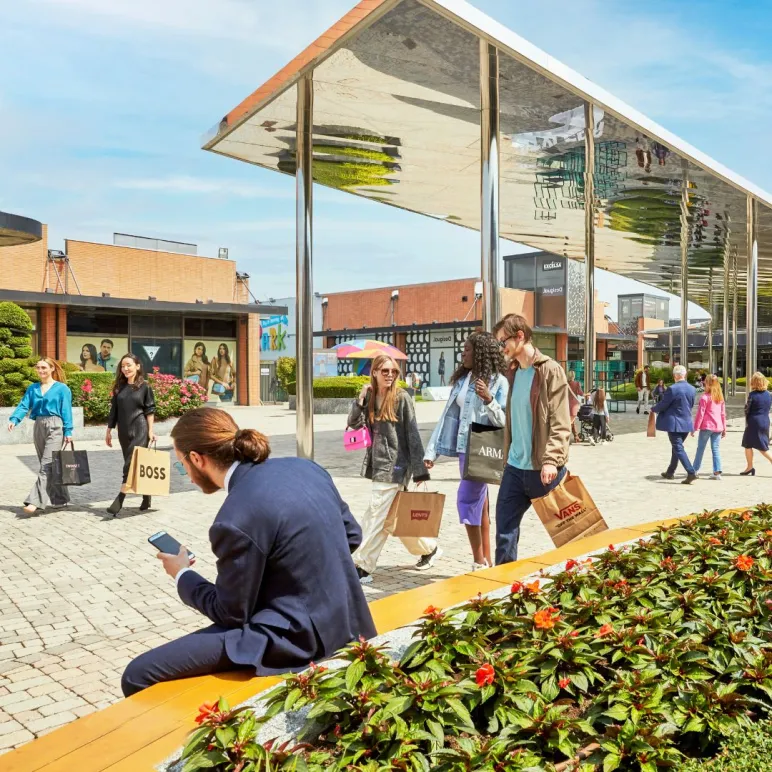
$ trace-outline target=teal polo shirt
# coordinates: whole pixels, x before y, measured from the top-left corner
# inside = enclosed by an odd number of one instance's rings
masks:
[[[531,405],[531,391],[535,373],[535,367],[531,367],[518,369],[515,376],[510,405],[511,433],[512,437],[507,462],[511,466],[521,470],[533,470],[532,455],[533,415]]]

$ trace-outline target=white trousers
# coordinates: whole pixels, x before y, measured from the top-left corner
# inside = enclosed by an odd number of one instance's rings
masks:
[[[391,506],[397,494],[403,486],[396,484],[373,482],[370,503],[361,523],[363,538],[362,543],[353,556],[354,563],[364,571],[374,573],[378,559],[387,539],[393,532],[395,525],[395,517],[389,517]],[[436,547],[438,540],[431,538],[399,537],[404,546],[412,555],[419,556],[430,554]]]
[[[649,411],[649,400],[650,392],[648,388],[644,388],[638,391],[638,408],[642,405],[644,406],[644,410]]]

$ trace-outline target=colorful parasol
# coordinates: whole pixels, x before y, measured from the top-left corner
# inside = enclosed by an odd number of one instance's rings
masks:
[[[339,359],[373,359],[382,354],[387,355],[396,360],[407,360],[407,355],[395,347],[381,341],[365,339],[366,340],[353,340],[338,344],[332,348],[336,352]]]

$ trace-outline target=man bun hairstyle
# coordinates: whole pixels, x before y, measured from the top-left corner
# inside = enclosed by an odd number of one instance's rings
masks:
[[[219,466],[226,467],[236,462],[245,462],[262,463],[270,456],[270,443],[266,436],[254,429],[240,429],[230,414],[223,410],[205,407],[192,410],[180,417],[170,434],[177,449],[184,454],[195,452],[210,458]]]

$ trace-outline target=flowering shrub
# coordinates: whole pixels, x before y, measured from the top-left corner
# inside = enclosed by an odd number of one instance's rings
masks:
[[[416,638],[398,662],[392,662],[379,648],[362,640],[347,647],[339,656],[349,664],[326,672],[320,667],[291,676],[268,696],[266,717],[258,719],[249,711],[215,721],[204,718],[184,751],[186,772],[202,769],[385,772],[400,770],[450,772],[546,772],[680,769],[696,760],[715,756],[730,735],[748,732],[772,711],[772,507],[764,506],[725,517],[705,512],[693,521],[665,529],[631,547],[612,547],[594,559],[572,561],[549,581],[515,582],[506,598],[478,597],[461,607],[443,611],[430,606],[423,615]],[[293,748],[256,743],[260,723],[281,712],[310,706],[306,725]]]

